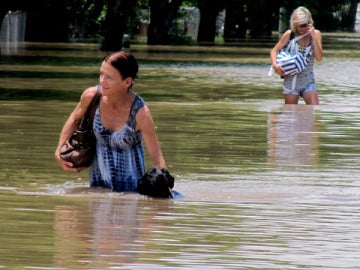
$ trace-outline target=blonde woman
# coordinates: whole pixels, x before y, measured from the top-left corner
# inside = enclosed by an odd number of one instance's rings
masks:
[[[273,69],[277,74],[284,78],[282,93],[283,92],[285,104],[297,104],[300,96],[304,99],[305,103],[309,105],[319,105],[319,100],[316,88],[314,72],[314,60],[321,61],[323,57],[322,40],[320,31],[314,28],[312,16],[309,10],[304,7],[299,7],[293,11],[290,20],[291,29],[286,31],[271,51],[270,56]],[[276,59],[278,52],[286,46],[290,40],[302,36],[291,46],[290,50],[295,51],[308,51],[308,64],[303,72],[301,72],[296,75],[289,75],[285,76],[284,69],[276,63]]]

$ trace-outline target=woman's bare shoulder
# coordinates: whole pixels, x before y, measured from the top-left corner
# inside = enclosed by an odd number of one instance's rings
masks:
[[[84,113],[88,107],[91,101],[95,95],[97,90],[97,86],[92,86],[84,90],[80,98],[80,100],[75,110],[77,113],[78,117],[82,117]]]
[[[289,40],[292,32],[291,30],[288,30],[284,32],[281,38],[281,39],[288,40]]]
[[[85,101],[86,103],[86,101],[90,102],[95,95],[97,91],[97,86],[91,86],[84,90],[81,96],[81,101]]]
[[[317,37],[321,37],[321,35],[322,35],[320,30],[316,29],[315,30],[315,34]]]

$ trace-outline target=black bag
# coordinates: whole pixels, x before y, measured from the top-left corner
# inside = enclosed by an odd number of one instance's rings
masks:
[[[153,197],[168,198],[174,198],[169,188],[173,189],[175,180],[168,170],[164,169],[155,168],[151,168],[139,179],[137,183],[137,187],[136,191],[141,194]]]
[[[60,149],[60,158],[73,163],[74,168],[89,167],[91,164],[96,151],[96,139],[93,133],[93,121],[95,113],[96,108],[101,96],[100,92],[100,88],[98,85],[97,90],[95,95],[90,103],[88,108],[78,128],[72,135],[64,144]]]

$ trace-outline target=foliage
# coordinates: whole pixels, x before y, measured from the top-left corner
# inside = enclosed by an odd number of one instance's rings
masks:
[[[194,19],[187,13],[185,8],[180,8],[179,13],[178,11],[178,16],[173,22],[170,28],[169,34],[170,44],[190,44],[194,43],[191,38],[191,37],[187,36],[188,29],[187,26],[186,21],[189,20]]]
[[[184,7],[198,7],[201,11],[201,17],[199,35],[206,41],[212,41],[217,34],[213,25],[219,10],[228,7],[226,14],[226,20],[231,16],[229,28],[223,32],[235,36],[244,38],[246,33],[250,33],[250,38],[269,36],[272,32],[277,30],[280,16],[279,9],[283,7],[285,22],[288,23],[291,12],[298,6],[302,5],[307,7],[312,12],[316,27],[322,31],[353,31],[355,22],[356,7],[360,0],[276,0],[272,1],[264,0],[226,0],[222,1],[216,0],[138,0],[132,1],[120,0],[115,2],[129,3],[132,7],[127,14],[125,32],[135,37],[139,30],[140,22],[149,22],[149,16],[143,15],[141,11],[152,8],[151,14],[157,13],[151,23],[149,32],[157,35],[152,41],[156,44],[170,41],[180,43],[188,42],[186,35],[186,27],[184,23],[184,14],[176,12],[176,8],[180,5]],[[22,0],[4,0],[0,7],[0,17],[4,16],[8,10],[26,10],[28,19],[26,35],[29,41],[63,41],[67,39],[71,41],[100,39],[108,33],[109,26],[106,22],[106,17],[109,4],[114,5],[115,1],[105,0],[38,0],[34,1]],[[117,26],[113,22],[112,27]],[[235,30],[240,27],[241,31]]]
[[[140,9],[146,9],[149,5],[149,0],[137,0],[137,7]]]
[[[68,24],[69,33],[68,35],[70,40],[76,40],[80,38],[84,38],[89,39],[96,38],[98,39],[102,34],[102,28],[104,23],[106,12],[106,4],[102,3],[97,0],[66,0],[66,13]]]
[[[183,1],[182,6],[187,7],[197,7],[198,3],[198,1],[196,0],[186,0],[188,1]]]

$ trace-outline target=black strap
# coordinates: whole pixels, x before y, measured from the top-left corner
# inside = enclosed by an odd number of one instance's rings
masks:
[[[290,36],[289,41],[293,39],[294,39],[295,35],[295,34],[292,30]]]
[[[97,85],[97,91],[90,103],[84,116],[79,126],[80,131],[81,130],[85,130],[88,129],[92,130],[92,126],[95,113],[97,105],[98,105],[101,95],[100,89],[100,85]]]

